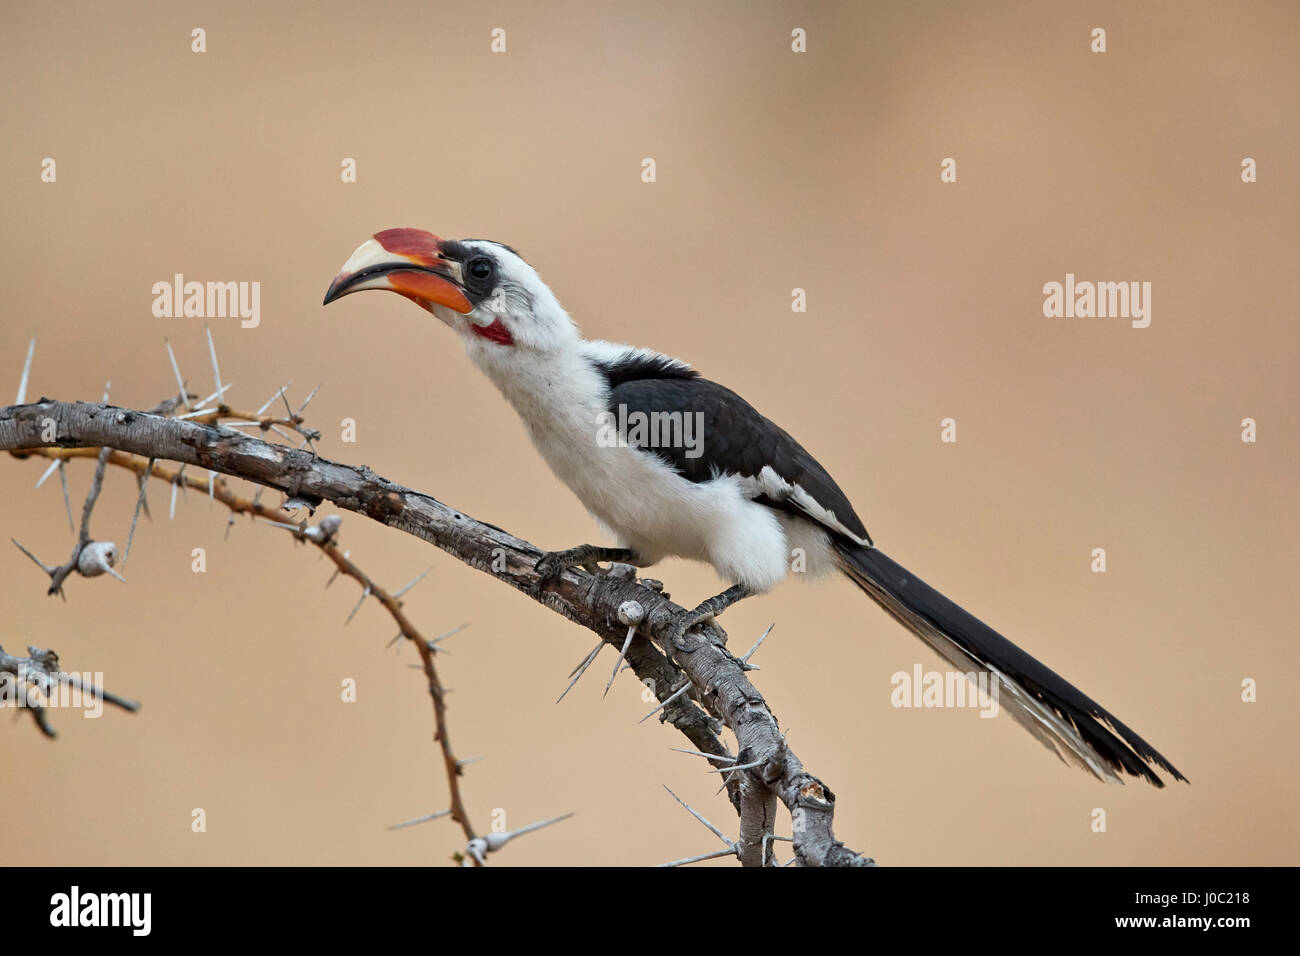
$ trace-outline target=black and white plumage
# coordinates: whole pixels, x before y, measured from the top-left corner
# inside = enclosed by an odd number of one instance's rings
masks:
[[[1163,756],[1089,697],[879,551],[837,482],[796,440],[730,390],[703,377],[685,363],[652,351],[583,338],[538,274],[513,249],[487,240],[448,241],[416,229],[381,231],[357,249],[329,289],[325,302],[362,289],[388,289],[408,296],[457,332],[471,360],[487,374],[517,411],[539,453],[619,544],[619,550],[584,547],[550,554],[541,562],[550,570],[616,556],[645,567],[669,555],[706,561],[732,586],[679,621],[679,634],[740,598],[767,590],[790,575],[792,553],[799,552],[804,570],[813,573],[839,568],[877,603],[960,672],[987,672],[999,678],[1000,703],[1044,745],[1105,781],[1129,773],[1163,786],[1151,764],[1185,780]],[[660,422],[676,440],[666,442],[652,428],[638,433],[629,423]]]
[[[751,483],[747,490],[756,503],[816,522],[861,544],[871,545],[871,538],[843,492],[820,464],[798,442],[731,390],[704,378],[684,363],[645,350],[629,349],[611,359],[594,358],[609,382],[608,406],[612,415],[673,416],[697,416],[702,433],[708,437],[695,457],[681,443],[648,447],[687,480],[698,483],[716,480],[721,475],[738,475]]]

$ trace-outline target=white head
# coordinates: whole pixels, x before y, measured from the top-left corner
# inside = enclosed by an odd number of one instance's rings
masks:
[[[563,350],[579,340],[576,326],[535,271],[510,247],[488,240],[445,240],[423,230],[402,228],[380,231],[356,249],[326,293],[325,305],[349,293],[371,289],[394,291],[416,302],[458,333],[471,353],[498,360],[507,360],[515,353],[495,350],[510,350],[543,353]]]

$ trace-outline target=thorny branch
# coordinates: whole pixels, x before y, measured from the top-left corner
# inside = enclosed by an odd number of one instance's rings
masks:
[[[338,572],[357,581],[363,588],[363,598],[371,596],[387,610],[399,627],[398,637],[411,641],[418,651],[433,703],[436,725],[435,738],[440,746],[450,791],[449,817],[461,827],[468,842],[474,840],[476,835],[466,810],[459,783],[462,771],[451,745],[442,685],[434,661],[437,639],[426,640],[404,612],[401,600],[368,577],[337,544],[338,517],[327,517],[314,527],[307,527],[282,507],[264,504],[256,497],[240,496],[222,476],[209,481],[165,466],[150,465],[149,460],[104,447],[98,450],[91,448],[40,448],[27,452],[16,452],[14,457],[39,456],[61,462],[79,458],[97,458],[96,485],[100,484],[105,463],[133,472],[141,478],[148,472],[162,484],[185,487],[209,494],[234,515],[243,513],[288,529],[296,540],[313,544],[333,562]]]
[[[261,505],[261,489],[250,500],[233,493],[221,478],[221,501],[231,511],[226,534],[240,512],[292,531],[297,540],[314,542],[337,566],[326,587],[343,572],[364,586],[361,598],[348,618],[348,623],[368,596],[375,596],[401,627],[393,642],[405,637],[418,647],[435,711],[436,732],[449,784],[451,807],[399,826],[447,816],[460,825],[467,839],[467,853],[454,856],[463,865],[483,865],[483,852],[473,852],[480,842],[469,820],[460,791],[461,768],[473,760],[457,760],[451,748],[442,686],[432,658],[440,641],[463,629],[464,625],[426,642],[407,618],[398,599],[425,576],[427,570],[391,596],[350,561],[350,552],[339,552],[335,538],[342,519],[328,515],[314,528],[273,519],[288,518],[289,501],[275,509]],[[122,562],[124,568],[141,510],[149,514],[145,488],[156,466],[156,458],[142,459],[105,447],[98,449],[39,448],[33,453],[53,460],[37,484],[38,489],[54,470],[58,469],[70,527],[72,520],[65,465],[71,457],[96,456],[97,464],[84,507],[81,529],[70,561],[57,569],[47,566],[15,539],[13,543],[52,578],[50,592],[65,597],[61,584],[74,569],[88,578],[106,573],[126,582],[113,568],[117,555],[114,543],[89,541],[89,521],[102,487],[107,462],[136,472],[139,493]],[[222,385],[215,346],[209,328],[207,338],[216,391],[202,400],[188,390],[169,340],[164,342],[179,391],[153,408],[149,413],[232,427],[256,426],[292,441],[283,428],[291,428],[303,437],[301,448],[320,438],[320,432],[307,428],[302,414],[320,390],[319,384],[295,411],[289,403],[286,383],[252,415],[234,410],[224,401],[229,384]],[[187,487],[201,487],[200,481],[186,476],[183,463],[177,470],[163,468],[160,477],[172,486],[171,514],[174,519],[177,492]],[[31,648],[35,662],[22,663],[27,683],[48,687],[48,676],[36,666],[42,661],[57,663],[57,656],[47,651],[37,660]],[[35,350],[35,338],[30,342],[14,404],[24,404]],[[49,736],[55,736],[37,703],[33,712],[40,727]],[[286,418],[263,415],[279,399],[288,413]],[[216,500],[217,474],[209,470],[207,488],[210,499]],[[103,698],[134,711],[138,705],[102,693]],[[108,402],[109,388],[106,384],[103,401]],[[58,675],[67,684],[67,675]]]
[[[769,863],[774,799],[779,799],[792,814],[794,855],[801,865],[870,865],[871,861],[835,840],[832,828],[835,796],[820,780],[806,772],[784,738],[766,702],[745,676],[749,666],[726,651],[724,633],[713,623],[691,630],[684,651],[661,652],[671,621],[684,611],[653,585],[637,581],[633,569],[615,565],[606,575],[570,570],[542,589],[534,566],[541,552],[529,543],[450,508],[430,496],[390,482],[366,468],[334,463],[303,450],[270,443],[227,427],[98,404],[43,399],[37,403],[0,408],[0,450],[19,452],[54,446],[65,448],[110,448],[149,460],[165,459],[217,471],[276,489],[292,499],[314,505],[327,501],[428,541],[464,562],[507,583],[599,635],[606,642],[622,648],[627,634],[617,615],[621,605],[635,600],[644,610],[637,639],[628,648],[627,660],[637,674],[666,703],[663,719],[673,724],[721,770],[735,764],[749,769],[723,774],[741,817],[740,839],[729,849],[747,866]],[[734,732],[740,747],[733,759],[719,739],[713,714]],[[685,675],[707,714],[680,693]]]
[[[427,569],[393,595],[377,585],[352,562],[348,551],[339,552],[334,540],[342,520],[331,514],[313,528],[267,517],[289,518],[288,510],[302,508],[303,502],[286,502],[274,509],[261,505],[261,488],[249,499],[230,491],[223,478],[221,500],[231,512],[225,533],[228,537],[236,515],[262,516],[266,523],[289,529],[298,541],[311,541],[336,564],[326,588],[344,573],[364,587],[346,623],[350,623],[367,597],[375,596],[401,627],[390,645],[405,637],[417,645],[434,707],[435,722],[451,799],[450,808],[399,824],[394,829],[448,816],[463,829],[468,848],[453,857],[462,865],[484,866],[485,854],[505,842],[499,834],[485,840],[475,835],[460,793],[461,768],[474,760],[456,760],[447,730],[445,693],[432,660],[440,642],[465,628],[464,624],[426,642],[408,620],[398,599],[429,573]],[[121,565],[125,568],[141,510],[148,516],[147,485],[158,460],[138,458],[108,449],[54,449],[47,447],[32,452],[53,461],[36,484],[37,489],[57,469],[71,528],[73,519],[65,466],[70,458],[95,457],[98,461],[82,517],[82,527],[72,559],[61,568],[48,567],[18,541],[12,542],[52,579],[51,590],[67,600],[61,585],[73,569],[89,579],[105,573],[126,583],[114,568],[118,547],[109,541],[90,541],[90,517],[103,485],[105,466],[109,461],[134,473],[140,487]],[[303,412],[321,390],[318,384],[295,412],[289,402],[289,384],[283,385],[252,415],[234,410],[224,400],[230,384],[222,384],[212,332],[208,329],[208,350],[216,392],[203,399],[188,391],[170,342],[164,340],[178,392],[149,410],[153,414],[236,427],[254,426],[292,441],[283,428],[292,428],[314,452],[320,432],[304,426]],[[178,491],[201,483],[186,477],[184,463],[175,471],[163,469],[160,478],[172,486],[172,515],[174,519]],[[31,697],[26,688],[48,689],[49,676],[27,661],[22,689],[24,699]],[[36,341],[31,338],[15,404],[25,403]],[[45,734],[54,736],[38,699],[28,704]],[[286,418],[263,415],[278,400],[285,404]],[[208,499],[216,499],[216,472],[208,471]],[[42,651],[46,660],[57,664],[55,653]],[[58,675],[61,683],[78,683],[67,675]],[[542,823],[518,832],[530,832],[550,823]],[[104,402],[108,403],[109,385],[104,386]],[[122,707],[121,699],[103,695]]]

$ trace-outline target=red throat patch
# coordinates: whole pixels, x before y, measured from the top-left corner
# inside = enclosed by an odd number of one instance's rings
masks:
[[[498,316],[487,328],[471,323],[471,329],[476,335],[502,345],[513,345],[513,338]]]

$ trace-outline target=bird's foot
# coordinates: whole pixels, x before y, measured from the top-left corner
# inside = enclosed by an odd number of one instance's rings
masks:
[[[706,600],[694,609],[680,614],[672,623],[666,638],[666,646],[679,650],[687,650],[685,636],[688,631],[697,625],[713,619],[725,609],[752,593],[744,584],[737,584],[723,592]]]
[[[598,561],[627,562],[635,559],[635,553],[629,549],[584,545],[566,550],[547,552],[536,562],[535,569],[539,575],[535,588],[539,592],[548,584],[557,579],[568,568],[580,566],[592,573],[599,573]]]

